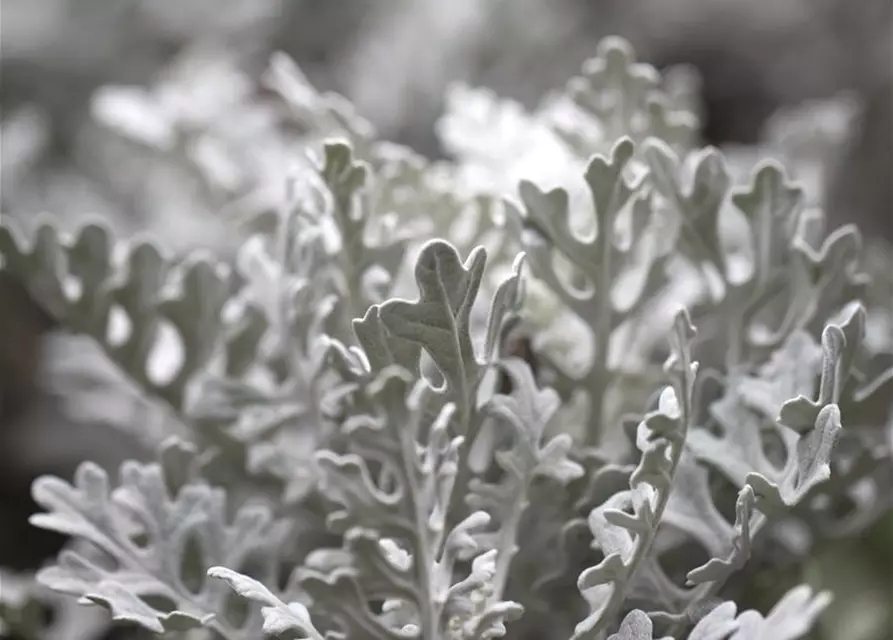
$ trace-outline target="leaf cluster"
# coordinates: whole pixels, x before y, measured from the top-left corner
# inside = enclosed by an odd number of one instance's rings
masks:
[[[696,145],[697,121],[684,91],[672,90],[619,39],[610,38],[576,78],[529,114],[484,95],[456,93],[440,131],[456,158],[431,164],[398,146],[380,142],[337,96],[319,96],[284,56],[274,58],[267,81],[306,132],[298,143],[313,161],[289,176],[287,196],[276,210],[258,206],[235,259],[167,254],[154,239],[117,239],[102,223],[88,223],[69,236],[49,220],[31,235],[0,221],[0,266],[22,280],[69,331],[91,337],[146,400],[161,405],[183,435],[163,439],[154,463],[124,462],[117,479],[86,462],[71,480],[43,476],[34,483],[35,526],[69,535],[71,544],[35,578],[43,586],[109,612],[112,621],[179,637],[470,640],[497,638],[749,640],[805,637],[833,595],[792,584],[768,613],[735,604],[755,565],[799,561],[821,542],[857,532],[891,507],[893,346],[872,328],[893,324],[876,284],[883,278],[853,226],[824,233],[821,216],[777,161],[762,160],[739,185],[718,150]],[[552,183],[505,148],[512,135],[519,146],[548,151],[561,166]],[[480,100],[503,134],[484,139],[468,117]]]

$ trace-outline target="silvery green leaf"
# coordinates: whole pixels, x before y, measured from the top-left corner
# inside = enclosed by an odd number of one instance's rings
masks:
[[[311,460],[307,447],[324,438],[325,433],[317,421],[319,406],[294,400],[298,397],[307,397],[310,401],[321,402],[323,393],[300,395],[295,390],[305,383],[311,387],[316,383],[313,379],[303,379],[303,374],[312,376],[310,360],[304,360],[307,368],[299,373],[301,379],[291,378],[283,388],[271,389],[238,380],[207,374],[197,378],[195,401],[188,409],[187,415],[204,444],[200,463],[202,476],[226,486],[249,477],[273,482],[286,490],[305,474]],[[300,447],[288,447],[300,442]]]
[[[486,510],[498,523],[496,530],[487,534],[485,544],[498,553],[494,580],[496,595],[500,597],[507,581],[511,560],[517,554],[521,519],[528,506],[528,491],[536,475],[546,476],[564,485],[583,475],[583,467],[569,457],[571,439],[565,434],[556,435],[550,440],[544,442],[544,433],[560,404],[557,394],[552,389],[538,389],[530,367],[522,360],[510,358],[499,362],[512,381],[511,395],[496,394],[482,408],[483,414],[496,418],[507,433],[508,448],[497,450],[494,455],[496,463],[503,471],[501,479],[497,482],[490,482],[482,478],[473,478],[469,484],[469,494],[465,501],[473,508]]]
[[[754,298],[762,294],[776,276],[779,269],[788,264],[791,245],[798,227],[799,215],[804,196],[802,188],[790,182],[784,168],[775,161],[769,160],[760,163],[752,170],[750,185],[732,190],[731,201],[744,215],[748,222],[753,256],[753,270],[748,280],[747,293]]]
[[[511,275],[499,284],[492,298],[488,317],[486,334],[484,344],[484,355],[487,362],[491,361],[494,356],[499,335],[507,318],[519,308],[522,295],[522,287],[521,272],[524,262],[524,255],[519,253],[514,262]]]
[[[571,458],[571,453],[575,446],[573,439],[567,434],[559,434],[550,439],[540,451],[538,465],[535,471],[536,475],[549,477],[565,486],[572,481],[582,477],[584,472],[582,466]]]
[[[463,624],[461,628],[462,638],[469,640],[489,640],[503,637],[507,634],[506,623],[520,619],[523,613],[523,607],[516,602],[503,602],[486,607],[484,611],[475,615],[473,619]]]
[[[888,490],[889,484],[889,461],[890,451],[883,439],[883,434],[876,430],[848,429],[843,429],[835,449],[828,480],[817,487],[807,506],[808,510],[800,510],[805,523],[812,530],[815,540],[830,537],[837,539],[853,535],[875,522],[893,506],[893,498]]]
[[[277,93],[289,107],[292,116],[299,124],[320,137],[343,136],[348,135],[354,144],[368,144],[374,134],[373,126],[358,114],[352,104],[339,95],[332,93],[321,93],[316,90],[292,58],[281,52],[277,52],[272,55],[262,80],[263,86]]]
[[[523,228],[535,231],[537,236],[562,253],[596,283],[601,283],[605,277],[595,271],[607,262],[618,273],[622,265],[623,253],[615,244],[615,227],[617,216],[634,194],[634,190],[626,181],[623,172],[633,153],[634,145],[629,139],[621,139],[612,149],[609,156],[594,155],[586,173],[595,207],[598,226],[598,238],[583,240],[572,230],[567,192],[560,188],[544,193],[531,182],[522,182],[518,188],[525,209],[521,212]],[[599,290],[596,295],[602,299],[594,302],[592,296],[578,295],[555,282],[556,293],[566,296],[567,302],[578,301],[572,308],[579,313],[590,309],[593,305],[609,299],[610,283],[607,290]],[[542,263],[541,249],[531,256],[531,264],[535,266],[536,276],[553,278]],[[586,302],[589,306],[579,307]]]
[[[688,636],[688,640],[725,640],[739,628],[739,624],[735,618],[738,607],[732,602],[723,602],[699,621]]]
[[[177,261],[166,255],[151,241],[138,239],[128,242],[116,242],[106,224],[90,222],[79,227],[72,238],[61,233],[51,223],[41,223],[30,243],[22,239],[5,218],[0,223],[0,254],[5,269],[17,275],[40,303],[48,308],[69,330],[87,335],[96,341],[112,362],[147,396],[161,400],[183,421],[189,423],[190,387],[204,372],[227,339],[222,313],[229,294],[229,276],[225,267],[196,254]],[[215,438],[214,444],[227,449],[240,448],[224,436]]]
[[[497,572],[496,549],[479,554],[473,559],[470,574],[464,579],[451,586],[448,591],[443,614],[446,619],[446,628],[452,632],[457,632],[460,639],[467,640],[488,640],[505,636],[506,632],[505,623],[519,619],[523,612],[523,607],[517,603],[501,600],[501,594],[494,590],[493,585]]]
[[[718,468],[739,488],[747,484],[753,486],[759,508],[775,509],[794,506],[814,487],[830,477],[830,457],[841,428],[839,407],[835,403],[842,380],[841,364],[852,362],[853,354],[859,347],[859,332],[854,330],[852,322],[858,320],[858,310],[854,314],[842,325],[853,339],[849,342],[841,326],[830,324],[823,333],[821,366],[817,366],[816,347],[808,345],[811,339],[803,334],[793,333],[761,373],[772,388],[797,391],[799,395],[786,401],[779,407],[776,421],[770,422],[775,416],[765,413],[777,407],[777,398],[766,398],[767,385],[744,378],[738,382],[730,376],[724,397],[711,405],[711,414],[722,429],[721,435],[712,434],[703,429],[692,430],[687,443],[698,458]],[[768,458],[763,448],[763,427],[774,428],[781,440],[787,461],[781,469]],[[805,388],[807,376],[797,368],[811,365],[815,376],[819,369],[821,374],[817,400],[810,400],[813,390]],[[742,392],[747,393],[750,407],[746,406]]]
[[[354,205],[350,201],[365,184],[368,178],[368,171],[365,164],[354,161],[350,144],[340,141],[333,141],[325,144],[323,164],[320,168],[320,172],[326,184],[330,189],[336,201],[336,215],[350,218]],[[358,215],[355,220],[349,222],[356,222],[362,219]]]
[[[729,376],[726,388],[721,398],[709,404],[709,413],[718,429],[717,434],[700,427],[690,430],[686,444],[698,459],[717,469],[739,488],[744,486],[748,474],[752,472],[759,473],[768,478],[778,477],[780,471],[763,449],[761,431],[770,420],[747,407],[740,394],[740,385],[733,376]],[[793,440],[792,434],[785,441],[787,451],[792,445],[787,440]]]
[[[184,631],[201,627],[210,623],[213,618],[211,615],[201,616],[181,611],[159,612],[134,593],[134,587],[131,583],[126,585],[107,580],[102,580],[83,595],[81,603],[101,605],[109,610],[112,621],[125,621],[135,623],[157,633],[173,631]]]
[[[92,543],[106,554],[108,561],[100,563],[74,550],[62,551],[56,564],[40,571],[37,578],[49,587],[107,607],[115,620],[128,620],[160,634],[165,630],[207,626],[230,638],[240,637],[241,629],[251,629],[257,622],[256,612],[237,622],[228,617],[225,592],[205,579],[205,568],[216,563],[240,567],[249,557],[262,558],[260,566],[272,580],[274,549],[267,545],[280,534],[267,508],[249,505],[238,510],[230,523],[227,518],[224,492],[200,483],[188,483],[177,494],[170,494],[160,465],[129,462],[122,465],[120,485],[112,491],[106,472],[87,462],[79,467],[73,486],[57,478],[43,476],[34,482],[33,493],[36,502],[47,511],[30,517],[33,525]]]
[[[37,299],[71,330],[90,335],[100,344],[110,358],[135,382],[146,391],[162,399],[177,411],[181,410],[187,385],[198,371],[202,370],[214,353],[222,330],[221,311],[228,295],[226,280],[219,266],[195,254],[177,265],[151,241],[140,240],[117,247],[107,226],[99,223],[88,223],[81,227],[73,238],[64,236],[50,223],[41,224],[31,241],[22,240],[5,219],[0,224],[0,252],[6,269],[22,280]]]
[[[471,575],[453,584],[453,567],[459,557],[478,550],[472,534],[489,521],[485,513],[477,512],[462,522],[445,536],[442,551],[427,570],[417,569],[431,581],[418,584],[414,566],[419,556],[407,554],[393,544],[386,544],[373,530],[349,532],[348,539],[354,563],[351,567],[339,567],[326,573],[310,568],[301,569],[300,584],[314,600],[317,609],[325,612],[348,638],[360,635],[388,640],[405,639],[412,630],[422,629],[424,634],[457,633],[456,637],[471,640],[486,640],[504,635],[504,623],[518,618],[522,610],[516,603],[490,599],[493,571],[493,551],[480,554],[473,559]],[[389,602],[388,610],[393,613],[401,603],[410,603],[410,621],[395,627],[386,625],[387,618],[374,615],[370,609],[370,600],[383,600]]]
[[[331,197],[327,207],[341,236],[332,275],[348,307],[350,318],[365,312],[369,305],[382,301],[368,294],[373,290],[366,286],[370,269],[377,267],[382,269],[387,279],[385,291],[390,287],[403,261],[406,244],[406,234],[395,229],[385,238],[373,238],[374,225],[382,223],[374,217],[379,212],[374,209],[376,191],[369,165],[355,159],[352,148],[348,143],[340,141],[329,141],[324,145],[322,162],[319,168],[320,176]]]
[[[674,383],[662,392],[658,408],[645,416],[638,425],[636,443],[642,453],[640,462],[630,477],[629,489],[615,494],[589,513],[589,524],[594,540],[593,545],[603,553],[604,559],[599,565],[585,569],[579,576],[578,587],[589,606],[590,613],[576,628],[574,638],[590,637],[612,624],[637,573],[647,565],[653,542],[669,501],[674,479],[684,451],[685,438],[692,416],[692,400],[697,364],[691,361],[691,342],[695,335],[687,311],[677,313],[671,345],[671,354],[664,367]]]
[[[333,621],[339,630],[327,633],[327,637],[340,640],[356,637],[370,638],[370,640],[405,640],[408,634],[401,628],[393,628],[389,626],[385,617],[379,618],[369,611],[369,599],[375,597],[376,593],[368,593],[360,584],[360,576],[353,567],[343,567],[330,571],[324,572],[307,569],[300,569],[300,585],[313,600],[314,616],[318,613]],[[388,598],[387,592],[379,593],[384,599]]]
[[[204,453],[205,475],[217,482],[228,483],[234,467],[242,466],[247,476],[284,487],[290,501],[305,494],[313,447],[332,435],[323,417],[337,413],[342,383],[330,360],[326,331],[337,329],[336,320],[348,320],[339,314],[338,299],[324,279],[326,257],[313,246],[317,240],[304,229],[291,228],[295,216],[284,214],[277,230],[279,245],[260,235],[252,236],[242,247],[235,263],[244,284],[227,306],[226,332],[221,342],[223,361],[196,377],[186,414],[206,443],[214,447]]]
[[[717,149],[709,148],[695,152],[684,160],[693,166],[690,184],[685,180],[682,160],[668,144],[660,139],[650,138],[644,144],[642,155],[649,167],[649,177],[656,190],[666,201],[681,225],[678,248],[683,255],[698,265],[707,264],[716,269],[720,276],[725,276],[728,268],[726,259],[720,247],[719,224],[720,212],[727,198],[731,180],[722,155]]]
[[[862,239],[858,230],[852,225],[840,227],[830,234],[818,245],[813,244],[808,237],[808,224],[802,218],[799,230],[793,244],[793,261],[790,269],[789,290],[791,294],[787,312],[793,319],[789,325],[796,327],[805,327],[809,322],[822,321],[844,305],[861,297],[868,282],[867,275],[860,270],[859,257],[862,250]],[[774,333],[760,338],[761,343],[770,345],[777,344],[778,338]]]
[[[861,302],[857,301],[846,305],[840,312],[840,319],[836,319],[831,324],[838,327],[843,335],[845,347],[840,356],[837,372],[839,379],[835,380],[835,386],[842,390],[844,384],[851,375],[856,372],[866,350],[866,338],[867,310]]]
[[[694,140],[698,118],[675,97],[661,88],[661,76],[652,65],[636,61],[634,52],[628,42],[618,37],[607,37],[600,41],[596,55],[584,64],[581,76],[573,78],[568,84],[565,92],[578,109],[595,120],[595,124],[587,127],[575,119],[568,122],[555,122],[556,129],[577,146],[591,149],[582,155],[590,155],[593,143],[601,143],[603,149],[613,144],[622,137],[628,136],[638,143],[650,136],[659,138],[676,147],[687,148]]]
[[[372,372],[378,372],[392,365],[400,366],[413,373],[417,373],[419,369],[419,357],[421,348],[419,344],[396,337],[390,334],[388,329],[382,320],[380,305],[372,305],[367,310],[363,317],[353,321],[353,328],[363,352],[364,359],[368,361]]]
[[[723,579],[742,567],[749,558],[751,541],[750,526],[754,510],[755,498],[751,488],[746,486],[739,492],[734,525],[730,524],[716,506],[708,481],[707,470],[696,462],[692,454],[686,451],[682,456],[674,478],[674,484],[664,516],[663,522],[687,534],[707,551],[711,559],[703,565],[690,571],[687,576],[689,585]]]
[[[533,275],[542,280],[566,307],[590,326],[595,344],[595,357],[574,385],[592,395],[589,421],[586,427],[587,437],[595,443],[606,426],[602,422],[611,418],[604,413],[604,405],[613,377],[609,357],[614,334],[623,323],[635,314],[662,281],[659,268],[664,257],[640,236],[624,247],[618,240],[618,220],[627,207],[641,214],[648,215],[647,210],[637,205],[650,197],[635,184],[629,184],[624,174],[636,148],[629,138],[622,138],[613,147],[608,156],[595,155],[589,163],[585,176],[594,207],[597,230],[596,237],[583,238],[573,229],[567,191],[560,189],[543,192],[531,182],[522,181],[519,188],[524,210],[515,212],[516,219],[520,222],[524,247]],[[556,253],[571,263],[566,274],[556,265]],[[632,273],[635,277],[635,286],[624,278]]]
[[[853,371],[854,364],[863,349],[865,311],[861,304],[850,304],[845,311],[849,312],[839,324],[832,323],[825,327],[822,336],[821,378],[818,392],[819,398],[815,402],[807,397],[812,392],[808,389],[799,390],[779,409],[779,422],[799,432],[810,430],[822,408],[829,403],[838,403],[844,386]]]
[[[688,640],[756,640],[766,638],[785,640],[797,640],[804,637],[813,626],[817,618],[824,610],[830,602],[830,595],[826,593],[813,594],[809,587],[802,585],[788,591],[765,618],[757,611],[749,610],[737,614],[737,606],[732,602],[723,602],[700,620],[688,636]]]
[[[534,457],[536,450],[549,422],[554,416],[560,405],[560,399],[552,389],[539,389],[533,376],[530,366],[522,360],[515,358],[508,358],[500,363],[500,367],[504,369],[512,382],[512,391],[510,395],[499,394],[490,399],[483,410],[490,415],[497,416],[511,427],[513,434],[527,450],[529,456]]]
[[[347,453],[340,454],[327,450],[318,451],[315,458],[323,474],[321,490],[344,508],[334,510],[329,517],[330,525],[346,528],[353,526],[373,527],[383,536],[399,536],[405,531],[414,529],[415,506],[411,503],[415,497],[406,493],[409,489],[404,480],[394,494],[382,491],[369,471],[365,457],[383,460],[394,473],[413,474],[418,463],[414,442],[421,417],[407,405],[411,401],[407,399],[413,382],[408,372],[397,367],[392,367],[382,371],[364,392],[369,395],[369,404],[377,408],[378,415],[353,415],[341,428],[351,440],[351,446]],[[385,409],[398,403],[403,405],[398,412],[387,413]],[[395,423],[399,420],[405,431],[398,431]],[[412,459],[404,461],[404,455],[411,455]]]
[[[174,436],[165,440],[159,447],[158,456],[168,490],[175,495],[195,477],[198,469],[198,451],[192,443],[186,442]]]
[[[830,458],[841,428],[839,408],[835,405],[829,404],[822,408],[815,420],[813,430],[799,438],[779,482],[774,482],[759,473],[748,474],[747,481],[753,488],[758,497],[757,506],[763,511],[794,506],[815,486],[827,480],[830,476]]]
[[[564,142],[550,125],[548,105],[532,114],[515,100],[500,98],[489,88],[472,88],[459,83],[448,88],[444,114],[437,124],[437,133],[447,153],[458,161],[448,169],[453,183],[452,189],[460,202],[446,237],[456,240],[463,248],[471,246],[470,241],[481,243],[488,231],[499,231],[498,218],[475,204],[485,204],[485,198],[497,201],[515,191],[520,180],[528,180],[544,186],[580,186],[579,175],[589,151],[579,153]],[[468,206],[462,207],[461,200],[468,200]]]
[[[212,428],[226,432],[236,441],[246,443],[269,439],[309,411],[308,404],[295,399],[294,389],[280,390],[212,374],[205,374],[197,380],[198,391],[194,403],[189,407],[188,414],[196,423],[208,423]]]
[[[794,332],[788,336],[782,347],[773,353],[768,362],[762,365],[755,375],[743,377],[738,384],[738,391],[742,400],[746,405],[766,418],[778,416],[786,402],[799,396],[811,395],[814,391],[816,374],[820,371],[822,352],[821,348],[810,335],[803,332]]]
[[[756,329],[753,323],[772,305],[777,303],[777,289],[785,285],[792,266],[792,252],[799,227],[800,217],[805,197],[801,187],[790,183],[783,167],[772,161],[763,161],[752,170],[750,185],[732,190],[731,202],[744,215],[748,231],[750,271],[744,281],[728,278],[727,304],[730,309],[728,317],[731,324],[726,334],[731,342],[728,359],[733,364],[747,355],[744,348],[756,346],[753,340]],[[795,327],[796,315],[782,313],[775,333],[781,341]]]
[[[323,640],[323,636],[314,626],[306,606],[297,602],[285,603],[256,580],[227,568],[218,566],[209,568],[207,573],[209,577],[221,580],[242,597],[262,605],[261,612],[263,619],[263,633],[273,636],[281,636],[289,632],[296,632],[301,635],[293,636],[305,640]]]
[[[736,514],[734,526],[734,531],[731,536],[731,548],[726,551],[725,557],[713,557],[705,564],[689,572],[686,579],[689,585],[725,580],[736,570],[741,569],[750,557],[752,536],[751,527],[756,501],[755,494],[750,486],[745,486],[741,490],[736,501]]]
[[[348,633],[374,633],[377,638],[400,638],[398,631],[387,626],[373,611],[374,600],[390,601],[390,608],[406,602],[416,613],[414,624],[430,635],[450,623],[468,625],[469,638],[487,637],[496,623],[515,611],[496,596],[481,610],[460,585],[475,591],[486,586],[492,594],[491,573],[486,571],[487,585],[465,581],[452,584],[456,562],[476,553],[477,544],[471,534],[489,524],[490,516],[479,511],[452,527],[447,523],[450,509],[462,438],[447,434],[456,406],[442,403],[433,424],[426,423],[432,406],[437,405],[438,393],[423,380],[416,379],[405,370],[395,366],[383,370],[360,389],[370,413],[354,415],[343,424],[347,453],[321,451],[315,456],[322,472],[321,491],[337,506],[328,517],[330,528],[345,532],[346,551],[353,559],[351,565],[327,572],[306,568],[299,582],[323,611]],[[379,539],[394,540],[387,548],[380,545]]]
[[[409,226],[417,233],[427,232],[436,237],[451,237],[448,232],[454,216],[459,208],[449,182],[444,180],[428,158],[407,146],[379,141],[369,149],[368,157],[363,157],[373,169],[376,181],[374,210],[380,214],[394,214],[396,224]],[[418,211],[425,211],[428,215],[423,217],[417,216]]]
[[[609,636],[609,640],[654,640],[653,633],[653,623],[646,613],[638,609],[634,609],[625,616],[617,632]]]
[[[76,599],[48,588],[36,580],[33,572],[20,573],[0,568],[0,633],[7,637],[15,637],[30,640],[66,640],[73,637],[88,639],[97,639],[107,635],[113,626],[105,610],[100,607],[88,606]]]
[[[780,640],[797,640],[806,636],[815,623],[818,617],[832,600],[829,592],[813,593],[812,589],[805,585],[800,585],[787,592],[765,618],[757,611],[749,610],[741,613],[737,618],[738,628],[730,640],[761,640],[768,637]]]
[[[791,399],[781,407],[778,418],[779,428],[788,430],[782,434],[800,434],[795,437],[788,435],[788,459],[784,469],[777,479],[767,478],[759,473],[751,474],[746,481],[752,485],[760,500],[772,507],[792,506],[801,500],[810,490],[830,477],[830,458],[842,427],[839,407],[836,403],[842,379],[841,363],[852,362],[852,355],[859,346],[855,341],[848,343],[843,330],[837,324],[827,326],[822,335],[823,352],[818,400],[814,401],[803,395]]]
[[[846,338],[842,330],[837,325],[828,325],[823,333],[822,341],[821,378],[817,401],[807,397],[812,394],[810,389],[805,393],[799,393],[785,402],[780,408],[778,415],[779,423],[799,433],[806,433],[812,430],[820,412],[828,405],[836,402],[839,398],[839,390],[843,381],[840,368],[842,356],[846,347]],[[858,345],[850,345],[849,352],[854,352]]]
[[[476,357],[470,335],[469,316],[480,286],[486,257],[482,249],[474,250],[463,265],[455,248],[447,242],[435,240],[427,243],[422,249],[416,263],[415,274],[421,297],[416,301],[390,300],[380,305],[380,320],[392,335],[421,346],[429,353],[445,380],[444,392],[458,404],[463,413],[469,411],[469,402],[481,372],[481,366]]]
[[[34,483],[35,525],[75,538],[39,578],[81,611],[186,638],[302,637],[317,640],[480,640],[499,637],[566,638],[609,640],[647,640],[694,625],[688,640],[793,640],[807,634],[829,598],[801,586],[789,592],[767,616],[718,601],[728,579],[752,588],[754,575],[739,570],[753,553],[774,570],[822,540],[853,534],[888,510],[893,422],[889,246],[874,265],[854,226],[826,232],[824,215],[776,161],[759,161],[744,186],[734,187],[723,156],[711,148],[696,150],[696,117],[691,96],[675,92],[619,38],[607,38],[577,77],[529,111],[486,90],[455,90],[440,134],[455,160],[429,161],[405,147],[374,141],[374,131],[342,97],[316,91],[287,56],[274,55],[260,94],[211,49],[176,68],[172,107],[146,141],[183,142],[176,158],[254,232],[234,257],[170,256],[155,240],[116,241],[103,223],[77,226],[70,238],[49,222],[24,236],[0,215],[0,267],[68,330],[91,337],[146,397],[164,402],[190,440],[165,440],[157,464],[125,463],[116,487],[96,465],[83,464],[71,483],[45,476]],[[693,309],[713,375],[697,375],[689,313],[677,314],[664,369],[657,364],[666,321],[680,303]],[[462,37],[478,32],[476,19],[498,28],[527,29],[524,10],[506,4],[495,11],[457,13]],[[85,634],[63,614],[46,640]],[[0,609],[37,617],[33,604],[10,603],[4,581]],[[147,185],[155,209],[176,210],[166,192]],[[404,269],[408,243],[430,238],[413,266]],[[152,119],[157,93],[142,102]],[[690,563],[692,543],[707,557]],[[295,566],[283,588],[278,571]]]

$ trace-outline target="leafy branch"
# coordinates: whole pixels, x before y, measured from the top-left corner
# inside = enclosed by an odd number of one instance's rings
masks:
[[[676,316],[673,351],[665,366],[674,383],[661,392],[658,409],[647,414],[638,426],[636,443],[642,454],[641,460],[630,478],[629,490],[619,492],[589,514],[589,524],[595,543],[606,557],[597,566],[586,569],[580,575],[578,586],[589,605],[590,613],[576,628],[574,639],[595,638],[610,625],[625,599],[625,594],[635,575],[647,558],[669,499],[675,474],[683,453],[686,434],[692,419],[692,397],[697,366],[691,359],[690,346],[695,333],[687,314],[684,310]]]

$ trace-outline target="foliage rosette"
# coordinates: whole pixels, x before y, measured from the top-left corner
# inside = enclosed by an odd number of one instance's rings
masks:
[[[182,253],[148,236],[124,238],[99,221],[68,231],[50,217],[34,227],[0,219],[0,267],[20,280],[69,332],[90,338],[164,428],[153,459],[124,462],[116,475],[87,461],[70,480],[41,476],[34,484],[35,526],[67,535],[66,548],[23,589],[0,595],[0,621],[35,638],[57,637],[33,615],[52,592],[116,622],[170,637],[469,640],[509,637],[566,640],[748,640],[805,638],[831,604],[831,592],[786,580],[772,605],[758,609],[745,601],[761,567],[799,563],[823,542],[854,535],[891,510],[893,345],[883,331],[890,326],[888,248],[866,245],[851,225],[825,233],[823,216],[781,162],[762,159],[741,181],[721,150],[699,147],[693,94],[637,60],[627,42],[609,37],[576,77],[531,110],[465,86],[453,90],[438,130],[452,159],[433,163],[398,145],[383,142],[340,96],[315,92],[293,62],[277,54],[263,80],[278,108],[272,132],[294,148],[276,159],[302,157],[289,175],[248,171],[262,151],[240,138],[242,178],[224,213],[241,240],[235,253]],[[189,132],[167,113],[170,136],[221,136],[220,121],[195,122]],[[143,109],[154,109],[152,94],[139,95]],[[116,121],[106,93],[103,117]]]

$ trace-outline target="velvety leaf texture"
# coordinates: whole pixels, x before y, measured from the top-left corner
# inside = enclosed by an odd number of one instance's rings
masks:
[[[67,550],[61,554],[58,565],[42,570],[37,579],[51,587],[108,607],[114,619],[134,622],[156,632],[207,625],[229,638],[243,637],[255,624],[250,616],[237,625],[225,617],[226,592],[203,576],[203,563],[240,566],[251,560],[266,568],[266,579],[274,575],[273,552],[266,544],[277,537],[276,528],[268,509],[247,506],[239,510],[231,522],[227,519],[224,493],[202,484],[186,484],[175,496],[168,493],[160,465],[129,462],[122,466],[120,484],[113,489],[105,472],[88,462],[78,469],[73,486],[56,478],[44,478],[34,483],[34,500],[47,511],[32,516],[32,524],[88,542],[106,554],[112,565],[91,553]]]
[[[70,479],[43,475],[33,482],[33,526],[63,534],[67,544],[33,576],[0,577],[0,629],[17,637],[92,640],[91,629],[114,625],[182,640],[284,638],[307,640],[793,640],[824,635],[833,596],[868,622],[874,584],[837,586],[816,558],[893,512],[893,418],[889,246],[866,243],[853,225],[825,232],[826,218],[800,181],[801,165],[766,158],[747,168],[735,153],[698,145],[697,92],[637,60],[628,42],[604,39],[576,76],[529,110],[488,90],[455,87],[437,130],[451,158],[435,161],[381,139],[342,96],[318,92],[285,54],[274,55],[259,91],[238,90],[240,107],[213,124],[190,119],[189,134],[201,141],[261,120],[269,136],[244,135],[230,161],[248,172],[219,215],[240,247],[178,252],[147,236],[118,238],[107,224],[0,218],[0,272],[10,275],[72,335],[93,340],[118,378],[107,393],[138,396],[140,412],[90,407],[113,427],[151,433],[157,461],[124,460],[115,479],[96,462],[82,462]],[[220,173],[180,144],[154,145],[162,161],[220,195]],[[96,401],[94,364],[64,363],[84,373],[64,392]],[[114,98],[102,103],[104,119],[129,121]],[[164,133],[182,142],[184,123],[168,113]],[[144,115],[155,110],[149,90],[133,98]]]

